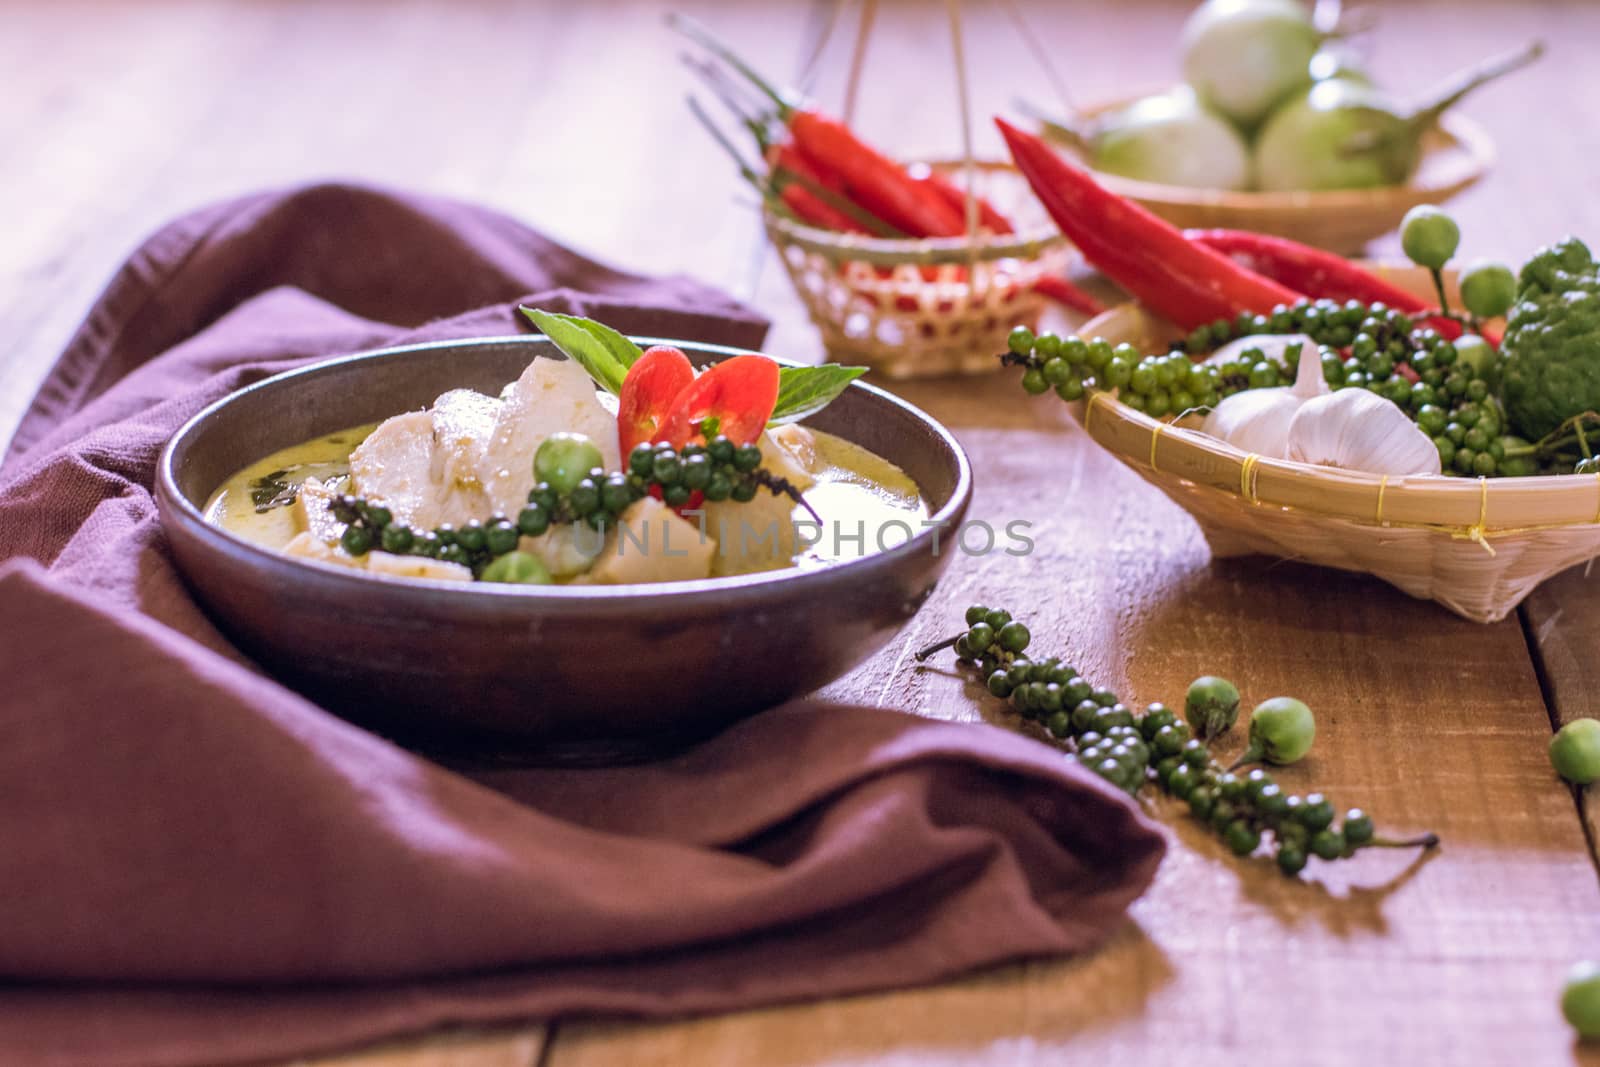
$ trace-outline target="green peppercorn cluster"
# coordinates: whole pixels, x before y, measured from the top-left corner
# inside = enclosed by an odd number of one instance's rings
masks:
[[[804,503],[798,487],[762,468],[761,450],[753,445],[737,446],[720,434],[705,444],[692,443],[678,450],[667,444],[641,444],[630,454],[627,472],[609,472],[596,466],[563,493],[546,481],[540,481],[528,492],[527,503],[514,519],[500,514],[483,521],[473,519],[459,528],[446,524],[431,530],[417,530],[396,521],[390,509],[347,494],[330,501],[333,516],[347,525],[341,536],[342,547],[354,557],[378,548],[393,554],[424,557],[469,566],[477,577],[496,559],[516,550],[520,536],[539,537],[553,526],[580,522],[603,532],[631,505],[656,489],[667,506],[684,507],[698,491],[705,500],[749,502],[762,488]]]
[[[1198,327],[1166,353],[1142,355],[1130,344],[1110,345],[1105,339],[1035,334],[1024,326],[1013,330],[1001,362],[1024,367],[1022,387],[1032,395],[1054,390],[1063,400],[1078,400],[1089,388],[1115,389],[1121,402],[1156,419],[1213,406],[1221,399],[1247,389],[1276,387],[1292,382],[1298,369],[1299,346],[1290,346],[1281,357],[1269,357],[1263,348],[1245,348],[1237,358],[1219,364],[1195,363],[1192,358],[1244,337],[1298,333],[1308,335],[1318,347],[1324,379],[1332,389],[1365,388],[1399,405],[1436,444],[1444,473],[1468,476],[1523,476],[1541,473],[1600,473],[1600,460],[1591,449],[1584,429],[1600,425],[1600,418],[1571,420],[1556,434],[1536,444],[1508,433],[1505,411],[1496,393],[1504,358],[1482,339],[1470,334],[1452,341],[1383,303],[1337,302],[1325,299],[1278,306],[1268,315],[1247,313]]]
[[[1116,389],[1122,401],[1157,418],[1215,404],[1225,395],[1225,383],[1217,368],[1195,363],[1180,353],[1143,357],[1133,345],[1124,343],[1113,346],[1103,338],[1060,337],[1050,332],[1036,336],[1025,327],[1016,327],[1009,336],[1009,351],[1001,357],[1003,362],[1023,366],[1022,387],[1034,396],[1053,389],[1062,400],[1073,401],[1082,397],[1088,388]]]
[[[1333,805],[1320,792],[1301,796],[1284,792],[1264,769],[1236,775],[1214,759],[1206,743],[1192,735],[1190,726],[1164,704],[1152,703],[1141,712],[1122,702],[1112,690],[1094,684],[1057,658],[1031,659],[1023,654],[1032,641],[1029,630],[1005,611],[975,604],[966,611],[967,631],[917,653],[919,661],[946,647],[953,648],[961,664],[979,675],[992,695],[1007,701],[1023,720],[1068,750],[1068,757],[1133,796],[1151,781],[1170,796],[1186,802],[1192,815],[1219,835],[1234,854],[1247,857],[1268,843],[1282,872],[1296,876],[1314,855],[1327,861],[1347,857],[1366,847],[1429,847],[1438,842],[1433,834],[1402,842],[1378,837],[1371,817],[1359,809],[1349,809],[1337,824]]]
[[[458,528],[446,523],[432,530],[417,530],[395,520],[389,508],[346,494],[331,500],[329,507],[334,517],[347,525],[341,536],[341,545],[351,556],[361,556],[377,547],[396,555],[418,556],[468,566],[477,574],[495,558],[513,551],[517,546],[519,534],[515,524],[503,516],[495,516],[487,523],[473,520]]]

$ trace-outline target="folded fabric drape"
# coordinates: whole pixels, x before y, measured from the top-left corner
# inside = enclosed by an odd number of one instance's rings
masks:
[[[501,215],[465,204],[338,185],[320,185],[222,203],[171,223],[132,255],[47,379],[0,468],[0,1011],[0,1062],[57,1065],[211,1064],[293,1056],[446,1023],[609,1013],[659,1017],[934,981],[984,964],[1085,949],[1104,939],[1154,874],[1164,840],[1122,795],[1045,747],[1004,731],[811,700],[763,713],[686,753],[648,766],[455,773],[329,715],[261,673],[225,640],[190,598],[169,559],[149,487],[160,448],[186,417],[235,388],[321,357],[392,343],[516,332],[518,300],[599,318],[628,332],[755,347],[766,323],[725,297],[690,279],[645,279],[598,264]]]

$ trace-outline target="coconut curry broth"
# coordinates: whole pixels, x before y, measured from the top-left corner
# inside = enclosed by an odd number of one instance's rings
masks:
[[[895,465],[863,447],[822,431],[807,430],[816,444],[809,472],[816,481],[803,495],[823,522],[820,531],[805,510],[797,506],[791,516],[806,546],[793,558],[778,565],[823,566],[896,546],[920,530],[929,512],[913,480]],[[294,505],[301,484],[312,477],[340,489],[348,479],[350,454],[378,425],[370,424],[343,430],[278,451],[235,473],[212,495],[205,508],[206,520],[250,541],[280,552],[306,528],[305,511]],[[750,538],[758,538],[765,530],[752,530]],[[558,581],[583,581],[582,575]]]

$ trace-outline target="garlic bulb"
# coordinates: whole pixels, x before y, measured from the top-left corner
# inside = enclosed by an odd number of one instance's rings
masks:
[[[1244,451],[1272,458],[1286,458],[1286,442],[1290,423],[1303,404],[1328,393],[1328,387],[1323,379],[1320,354],[1316,346],[1308,341],[1302,346],[1295,384],[1291,386],[1245,390],[1223,399],[1207,416],[1201,428],[1204,432],[1227,442]]]
[[[1437,475],[1442,472],[1438,448],[1398,405],[1363,388],[1348,388],[1304,403],[1291,420],[1287,435],[1287,459],[1383,475]]]

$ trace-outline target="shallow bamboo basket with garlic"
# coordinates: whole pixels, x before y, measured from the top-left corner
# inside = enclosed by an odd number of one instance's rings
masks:
[[[1471,620],[1488,623],[1505,618],[1543,579],[1600,554],[1600,477],[1577,475],[1487,479],[1417,475],[1379,475],[1264,457],[1200,432],[1203,417],[1192,414],[1176,422],[1159,421],[1119,403],[1111,393],[1093,392],[1073,409],[1089,436],[1194,516],[1216,556],[1266,555],[1374,575],[1419,598],[1430,599]],[[1160,351],[1182,331],[1135,304],[1124,304],[1085,324],[1082,334],[1135,345],[1142,351]],[[1423,269],[1379,267],[1378,272],[1404,288],[1430,297],[1431,281]]]

